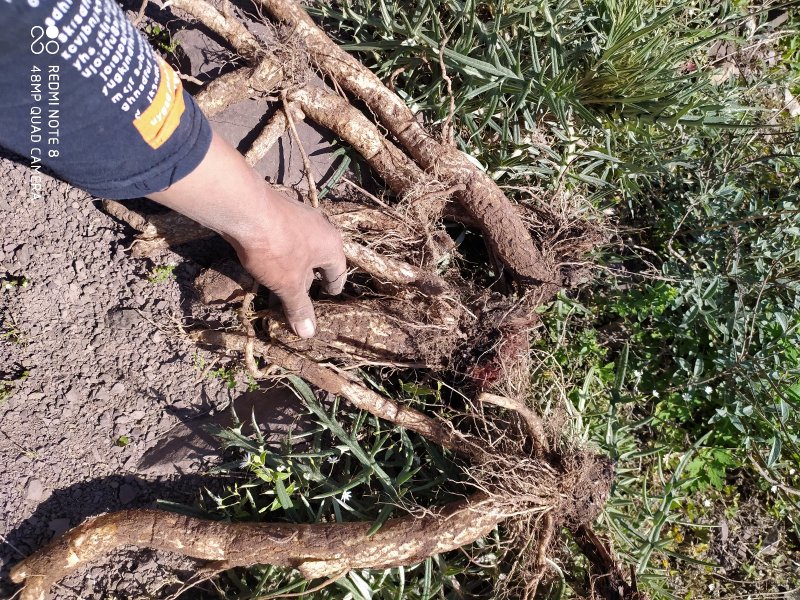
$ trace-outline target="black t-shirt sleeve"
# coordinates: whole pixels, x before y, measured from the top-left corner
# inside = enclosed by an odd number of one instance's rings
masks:
[[[34,171],[44,165],[69,182],[97,196],[116,199],[139,197],[164,189],[191,172],[207,154],[211,138],[210,125],[192,98],[183,88],[180,78],[153,50],[113,0],[0,0],[0,145],[27,159]]]

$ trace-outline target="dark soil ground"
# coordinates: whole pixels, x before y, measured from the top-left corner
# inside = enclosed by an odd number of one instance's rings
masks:
[[[62,182],[47,179],[45,201],[28,201],[28,169],[3,158],[0,162],[0,274],[7,284],[0,297],[1,336],[0,341],[0,374],[10,385],[0,409],[0,597],[12,591],[7,579],[8,566],[88,515],[121,508],[146,505],[159,496],[190,502],[197,486],[171,466],[171,458],[189,472],[197,472],[203,454],[172,456],[143,474],[138,465],[146,451],[174,433],[176,424],[223,408],[245,390],[244,382],[231,390],[222,379],[203,376],[197,366],[201,356],[192,345],[170,332],[172,321],[181,318],[181,305],[191,301],[184,283],[199,269],[168,251],[154,261],[162,265],[183,263],[173,273],[178,275],[155,283],[149,262],[126,257],[130,233],[99,210],[94,199]]]
[[[150,500],[153,493],[135,476],[142,453],[186,416],[225,406],[232,394],[220,380],[199,380],[192,347],[161,332],[158,325],[179,308],[181,295],[177,281],[149,283],[146,263],[125,259],[126,233],[114,221],[100,212],[86,194],[54,179],[46,181],[46,200],[35,203],[28,200],[28,170],[5,159],[0,162],[0,225],[3,243],[0,253],[0,274],[5,275],[6,286],[0,298],[4,334],[0,346],[0,371],[13,388],[0,406],[0,489],[2,592],[8,592],[7,566],[88,515]]]
[[[128,251],[134,232],[102,212],[98,199],[53,178],[45,177],[42,201],[29,200],[30,172],[22,160],[0,156],[0,524],[0,598],[8,598],[16,590],[7,577],[9,566],[88,516],[117,509],[152,505],[159,498],[191,504],[200,487],[199,477],[216,444],[200,427],[235,401],[245,407],[270,405],[271,414],[263,418],[279,426],[296,415],[293,400],[284,395],[259,404],[259,393],[250,393],[243,373],[212,373],[225,365],[181,338],[175,325],[197,309],[197,295],[190,284],[203,266],[234,254],[219,240],[165,252],[148,260],[130,258]],[[183,559],[132,550],[111,556],[95,567],[62,583],[54,598],[167,598],[192,572],[192,564]],[[187,27],[179,33],[182,70],[201,77],[220,66],[209,57],[217,56],[219,47],[197,31]],[[252,100],[230,108],[212,121],[216,130],[234,144],[240,144],[264,117],[264,103]],[[302,183],[301,159],[286,136],[257,167],[269,179],[286,184]],[[300,133],[320,181],[330,169],[329,147],[314,129],[299,123]],[[211,319],[232,318],[222,312]],[[145,201],[133,200],[133,208]]]

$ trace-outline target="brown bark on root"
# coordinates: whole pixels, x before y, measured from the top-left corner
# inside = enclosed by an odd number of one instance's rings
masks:
[[[251,166],[255,165],[263,158],[286,131],[288,127],[288,120],[284,109],[278,109],[265,126],[253,142],[250,148],[244,155],[247,163]],[[293,110],[293,117],[296,122],[302,120],[306,117],[299,108],[295,105],[290,105],[289,110]]]
[[[352,146],[362,155],[394,192],[400,195],[416,184],[424,182],[430,178],[400,150],[383,136],[374,124],[342,97],[318,88],[306,87],[289,92],[288,97],[299,105],[306,116],[333,132]]]
[[[343,397],[357,408],[364,410],[378,417],[415,432],[445,448],[457,452],[470,454],[474,449],[465,436],[416,410],[411,409],[371,391],[359,383],[313,361],[275,345],[271,346],[257,339],[254,344],[254,352],[286,370],[299,376],[318,388]],[[190,333],[190,337],[194,340],[214,347],[244,352],[247,339],[244,335],[213,330],[201,330]]]
[[[349,240],[344,242],[344,251],[349,262],[364,271],[378,278],[378,283],[391,283],[399,285],[413,285],[417,287],[423,292],[430,295],[437,295],[447,293],[451,288],[443,279],[425,270],[389,257],[385,257],[370,249],[355,242]],[[383,275],[382,281],[379,274]]]
[[[635,572],[632,568],[629,583],[626,578],[608,543],[604,541],[587,525],[583,525],[571,530],[573,538],[580,549],[587,558],[590,566],[588,576],[589,583],[588,590],[591,597],[597,597],[609,600],[648,600],[649,596],[645,593],[638,590]]]
[[[480,170],[461,152],[454,148],[441,144],[428,134],[399,96],[392,92],[370,71],[340,48],[320,29],[300,6],[291,0],[257,0],[273,17],[288,24],[305,43],[313,62],[336,81],[343,89],[361,99],[423,168],[436,174],[442,180],[451,183],[464,183],[465,189],[456,196],[474,220],[481,226],[491,247],[505,265],[521,278],[559,287],[554,267],[544,257],[534,244],[531,236],[513,205],[489,176]]]
[[[241,22],[234,17],[225,15],[204,0],[172,0],[169,6],[183,11],[189,14],[222,38],[241,56],[253,64],[257,63],[265,54],[259,42],[246,28]]]
[[[92,518],[68,532],[11,569],[12,582],[25,583],[20,600],[46,600],[52,586],[73,571],[118,548],[126,546],[163,550],[218,563],[220,569],[261,564],[296,568],[308,579],[330,576],[353,569],[375,568],[380,569],[412,564],[434,555],[461,547],[487,535],[506,516],[485,494],[479,493],[472,497],[451,503],[422,517],[408,516],[389,520],[373,535],[367,535],[372,525],[368,522],[301,525],[278,523],[233,523],[203,520],[178,514],[148,509],[121,511]]]
[[[452,350],[460,340],[459,325],[463,311],[444,300],[425,300],[415,298],[406,302],[395,299],[357,299],[344,302],[318,301],[316,305],[317,334],[312,338],[298,338],[287,325],[282,314],[273,312],[264,317],[264,329],[270,340],[316,361],[335,361],[347,364],[363,363],[422,369],[442,369],[448,363]]]

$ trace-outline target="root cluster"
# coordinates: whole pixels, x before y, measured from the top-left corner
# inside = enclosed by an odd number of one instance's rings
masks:
[[[280,106],[245,156],[254,165],[296,120],[309,119],[333,132],[361,155],[387,187],[389,195],[379,198],[350,183],[350,193],[323,200],[318,207],[342,232],[351,273],[344,297],[315,303],[318,336],[308,341],[294,336],[277,310],[252,311],[255,288],[245,275],[226,276],[214,268],[197,281],[202,299],[241,304],[242,332],[198,328],[188,333],[198,345],[241,354],[252,375],[260,377],[264,366],[304,380],[398,426],[414,431],[467,461],[466,476],[475,489],[473,495],[443,507],[427,508],[386,522],[376,534],[367,536],[371,522],[309,525],[214,523],[158,511],[123,511],[90,519],[14,567],[11,578],[24,584],[21,599],[45,598],[50,588],[70,572],[119,546],[131,545],[175,551],[210,562],[212,570],[263,563],[297,568],[307,578],[334,576],[350,569],[404,566],[475,541],[502,524],[518,559],[510,565],[507,596],[531,599],[548,568],[547,549],[561,528],[584,533],[605,503],[614,473],[608,460],[588,451],[565,453],[524,399],[530,332],[538,322],[536,310],[576,277],[572,267],[599,238],[589,226],[529,203],[513,204],[492,179],[457,149],[432,137],[400,98],[354,58],[337,47],[294,0],[254,0],[278,27],[291,32],[290,42],[267,48],[239,21],[202,0],[172,0],[172,8],[201,23],[226,41],[246,64],[208,84],[196,99],[209,116],[247,97],[272,97]],[[449,382],[475,401],[455,424],[439,420],[375,392],[353,374],[364,364],[423,370]],[[140,232],[132,253],[139,256],[214,234],[178,214],[141,216],[112,201],[104,209]],[[485,247],[467,250],[458,245],[446,227],[457,222],[479,236]],[[612,556],[603,541],[584,534],[587,555]],[[630,588],[613,560],[603,567],[618,590]],[[324,74],[332,89],[315,85],[303,74],[306,64]],[[496,393],[508,389],[520,390],[517,397]]]

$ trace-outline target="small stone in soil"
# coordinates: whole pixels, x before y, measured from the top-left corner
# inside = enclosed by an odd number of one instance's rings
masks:
[[[75,404],[79,403],[81,399],[81,395],[79,391],[75,387],[71,387],[65,395],[65,400],[70,403]]]
[[[33,479],[28,485],[26,493],[26,500],[33,502],[37,502],[41,500],[44,492],[44,487],[41,481],[37,479]]]
[[[108,326],[117,329],[130,329],[137,325],[141,319],[138,313],[132,309],[120,308],[122,309],[114,309],[108,312],[105,319]]]
[[[70,528],[70,519],[66,518],[58,518],[50,521],[49,528],[54,532],[55,536],[62,534]]]
[[[119,499],[122,504],[128,504],[137,498],[139,494],[139,492],[136,487],[128,484],[124,484],[120,486],[119,493]]]

